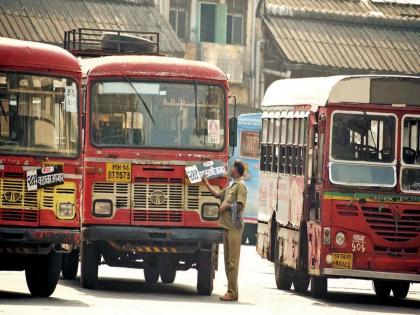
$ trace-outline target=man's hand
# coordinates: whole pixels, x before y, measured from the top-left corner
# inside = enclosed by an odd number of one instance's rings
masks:
[[[224,211],[225,211],[230,208],[230,205],[226,204],[225,204],[221,203],[223,204],[219,207],[218,212],[220,216]]]
[[[207,186],[209,186],[209,183],[207,178],[207,174],[204,173],[201,179],[202,179],[203,183]]]
[[[205,174],[203,174],[202,178],[201,178],[203,182],[207,187],[209,191],[214,197],[219,198],[221,197],[220,192],[216,189],[208,182],[207,175]]]

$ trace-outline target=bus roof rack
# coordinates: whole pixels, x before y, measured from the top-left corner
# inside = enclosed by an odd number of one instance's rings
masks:
[[[95,57],[123,54],[154,55],[159,55],[159,32],[145,32],[121,30],[86,28],[77,28],[65,32],[64,35],[63,45],[65,49],[71,52],[74,56]]]

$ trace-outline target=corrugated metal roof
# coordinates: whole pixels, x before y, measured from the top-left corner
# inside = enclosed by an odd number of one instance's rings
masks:
[[[275,42],[281,57],[292,63],[331,67],[336,68],[414,74],[420,74],[420,23],[416,20],[401,20],[390,18],[388,22],[383,18],[378,19],[355,16],[349,18],[334,15],[329,12],[310,12],[304,11],[300,8],[282,8],[277,10],[272,8],[265,13],[264,23]],[[363,1],[303,0],[294,0],[293,3],[306,2],[312,4],[316,2],[322,2],[337,3],[349,5],[349,9]],[[270,0],[267,2],[293,2],[288,0]]]
[[[371,0],[267,0],[266,4],[279,6],[283,6],[289,8],[299,8],[303,10],[326,13],[345,14],[365,16],[382,16],[386,18],[407,19],[420,19],[420,5],[399,2],[399,3],[373,1]]]
[[[62,45],[64,32],[74,28],[94,28],[151,32],[160,32],[160,48],[162,52],[183,56],[185,48],[170,25],[160,14],[157,7],[151,6],[109,1],[69,0],[0,0],[0,36]]]

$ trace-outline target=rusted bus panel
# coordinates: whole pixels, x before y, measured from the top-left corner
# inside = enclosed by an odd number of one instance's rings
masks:
[[[259,216],[258,221],[269,222],[273,214],[277,208],[276,202],[277,198],[277,184],[278,178],[276,174],[261,172],[260,175],[260,197]]]
[[[278,247],[279,259],[279,263],[283,265],[291,268],[295,270],[298,268],[299,250],[300,235],[300,231],[296,230],[288,229],[284,228],[280,228],[278,231],[277,238],[278,242],[276,243]]]
[[[268,222],[259,222],[257,228],[257,233],[256,250],[259,255],[263,258],[269,259],[270,243],[269,239],[270,240],[269,236],[270,226]]]
[[[312,275],[320,275],[321,271],[321,266],[322,260],[321,256],[322,246],[322,233],[321,224],[316,222],[311,221],[307,222],[308,244],[308,273]]]
[[[279,176],[278,182],[277,197],[277,222],[284,226],[291,226],[297,228],[300,226],[303,209],[303,202],[304,180],[303,176]]]

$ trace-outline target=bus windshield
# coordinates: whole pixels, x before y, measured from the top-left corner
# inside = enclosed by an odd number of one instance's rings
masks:
[[[78,111],[78,93],[76,83],[72,80],[65,78],[53,77],[15,73],[0,73],[0,151],[6,154],[31,155],[44,156],[42,155],[65,157],[77,157],[79,144]]]
[[[126,81],[110,82],[95,82],[92,87],[91,131],[93,144],[97,146],[108,147],[114,146],[119,147],[177,148],[204,150],[220,150],[224,147],[225,129],[225,105],[226,96],[223,88],[219,86],[198,84],[144,82],[132,81],[128,77]]]
[[[394,187],[396,180],[395,164],[396,116],[389,114],[383,114],[360,112],[335,112],[333,115],[331,141],[331,154],[332,160],[330,172],[331,180],[336,183],[355,185],[378,186]]]
[[[403,120],[403,140],[402,165],[401,186],[404,191],[420,192],[420,117],[414,117],[406,116]]]

